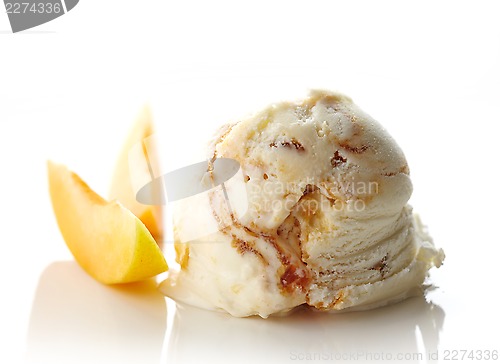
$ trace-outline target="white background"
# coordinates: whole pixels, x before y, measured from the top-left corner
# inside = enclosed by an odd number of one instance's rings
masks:
[[[73,10],[59,19],[25,32],[12,35],[6,14],[0,12],[0,283],[0,362],[128,362],[211,362],[224,353],[229,360],[256,362],[297,362],[301,353],[327,353],[359,349],[364,341],[384,336],[401,350],[438,351],[442,361],[445,350],[499,350],[498,337],[499,216],[498,209],[498,125],[500,121],[500,35],[499,8],[494,1],[270,1],[232,2],[210,1],[81,1]],[[57,228],[47,192],[46,159],[66,163],[100,193],[106,194],[113,164],[134,117],[144,103],[151,103],[160,137],[165,171],[202,160],[204,143],[218,126],[281,98],[300,97],[315,86],[344,92],[388,129],[406,153],[415,186],[411,202],[447,255],[443,268],[432,271],[431,280],[438,288],[423,301],[412,301],[368,313],[330,317],[302,316],[278,321],[255,319],[243,320],[189,309],[179,310],[169,301],[167,311],[162,299],[146,287],[115,291],[93,283],[75,266]]]

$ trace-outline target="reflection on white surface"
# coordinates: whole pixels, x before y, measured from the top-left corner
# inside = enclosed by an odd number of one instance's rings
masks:
[[[270,318],[266,320],[259,318],[235,318],[225,314],[206,311],[187,306],[177,305],[171,336],[168,343],[168,363],[268,363],[313,362],[317,361],[332,362],[354,361],[359,362],[381,362],[386,361],[423,363],[432,362],[428,355],[437,351],[439,340],[439,336],[444,320],[444,312],[440,307],[428,302],[422,297],[416,297],[394,305],[370,311],[335,314],[318,313],[303,308],[289,316]]]
[[[172,317],[170,336],[165,338],[167,327],[167,307],[164,297],[158,292],[154,281],[116,287],[105,286],[94,281],[73,262],[56,262],[47,267],[40,279],[32,309],[27,342],[27,363],[175,363],[246,363],[343,362],[347,361],[366,362],[393,362],[430,363],[429,354],[438,351],[440,332],[444,322],[444,311],[438,306],[426,301],[424,297],[416,297],[394,305],[370,311],[335,314],[320,313],[301,308],[289,316],[264,319],[258,317],[234,318],[227,314],[203,310],[169,301],[169,308],[176,310]]]
[[[160,362],[166,326],[167,315],[165,299],[156,289],[156,284],[152,281],[113,287],[100,284],[91,278],[74,262],[55,262],[48,266],[41,276],[32,309],[28,334],[27,351],[27,362],[32,363],[134,363],[148,364]]]

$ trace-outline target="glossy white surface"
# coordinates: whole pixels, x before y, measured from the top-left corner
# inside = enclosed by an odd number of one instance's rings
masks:
[[[178,4],[145,0],[140,3],[130,1],[82,2],[66,16],[24,34],[10,35],[4,14],[0,14],[0,226],[1,236],[0,363],[12,363],[225,363],[336,362],[336,355],[364,352],[379,360],[382,353],[437,353],[444,364],[446,350],[474,350],[477,359],[480,350],[498,350],[498,271],[500,251],[498,233],[498,134],[500,87],[500,26],[496,2],[421,2],[413,7],[398,1],[366,2],[315,1],[305,2],[253,2],[245,4],[211,2]],[[100,193],[106,193],[114,162],[133,118],[146,100],[151,103],[158,127],[165,173],[201,160],[208,136],[223,122],[261,107],[274,99],[302,96],[309,87],[326,87],[344,92],[389,130],[407,155],[415,190],[411,202],[446,255],[444,267],[431,271],[431,282],[437,286],[427,297],[368,312],[328,315],[300,311],[286,318],[241,319],[176,305],[147,284],[119,288],[105,287],[91,280],[75,265],[56,227],[47,191],[45,161],[49,158],[69,165]],[[416,362],[433,362],[424,356]]]
[[[73,262],[55,262],[46,268],[41,276],[35,297],[28,330],[27,353],[28,362],[48,362],[52,363],[89,362],[97,358],[103,362],[146,363],[170,362],[177,363],[198,363],[208,359],[220,363],[244,362],[249,363],[261,362],[280,363],[291,362],[307,355],[336,357],[388,355],[398,356],[402,353],[431,353],[438,349],[439,337],[446,316],[442,308],[421,298],[411,299],[397,305],[373,311],[331,315],[327,315],[301,309],[286,317],[237,319],[225,314],[206,311],[187,306],[176,306],[169,300],[168,309],[173,311],[169,316],[167,330],[167,306],[152,284],[137,284],[119,288],[104,287],[91,279]]]
[[[167,312],[165,300],[157,291],[155,282],[132,284],[122,287],[106,287],[91,279],[74,261],[61,261],[50,264],[41,275],[35,295],[31,312],[27,337],[27,362],[32,363],[44,362],[51,363],[85,363],[94,361],[115,363],[156,363],[160,361],[167,322]]]

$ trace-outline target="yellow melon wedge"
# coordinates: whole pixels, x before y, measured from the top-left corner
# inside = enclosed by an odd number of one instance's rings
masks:
[[[131,130],[118,158],[114,172],[109,193],[109,199],[112,200],[116,199],[121,203],[142,221],[159,244],[161,242],[163,233],[162,224],[162,205],[145,205],[138,202],[136,198],[137,187],[141,187],[153,178],[151,174],[159,170],[158,154],[153,138],[154,130],[151,113],[149,107],[144,107]],[[162,191],[155,191],[159,195]]]
[[[96,193],[76,174],[68,170],[65,166],[48,162],[49,189],[53,207],[60,230],[67,245],[76,260],[85,271],[97,280],[105,284],[126,283],[147,279],[167,270],[168,266],[162,253],[146,226],[133,214],[119,203],[115,201],[108,202]]]

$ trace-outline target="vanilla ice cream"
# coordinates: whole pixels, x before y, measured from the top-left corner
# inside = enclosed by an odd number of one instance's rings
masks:
[[[244,213],[235,213],[234,189],[229,183],[223,188],[214,188],[194,204],[187,199],[176,208],[174,220],[175,244],[180,270],[177,274],[172,273],[159,287],[165,294],[186,303],[210,309],[223,310],[235,316],[259,315],[263,317],[288,311],[301,304],[307,304],[320,310],[366,309],[397,301],[422,292],[422,284],[430,268],[440,266],[444,258],[443,251],[436,248],[407,203],[412,191],[408,165],[400,148],[388,133],[374,120],[362,111],[346,96],[324,91],[313,91],[302,101],[277,103],[245,120],[221,128],[210,147],[207,179],[214,178],[210,164],[218,157],[231,158],[240,163],[246,206]]]

